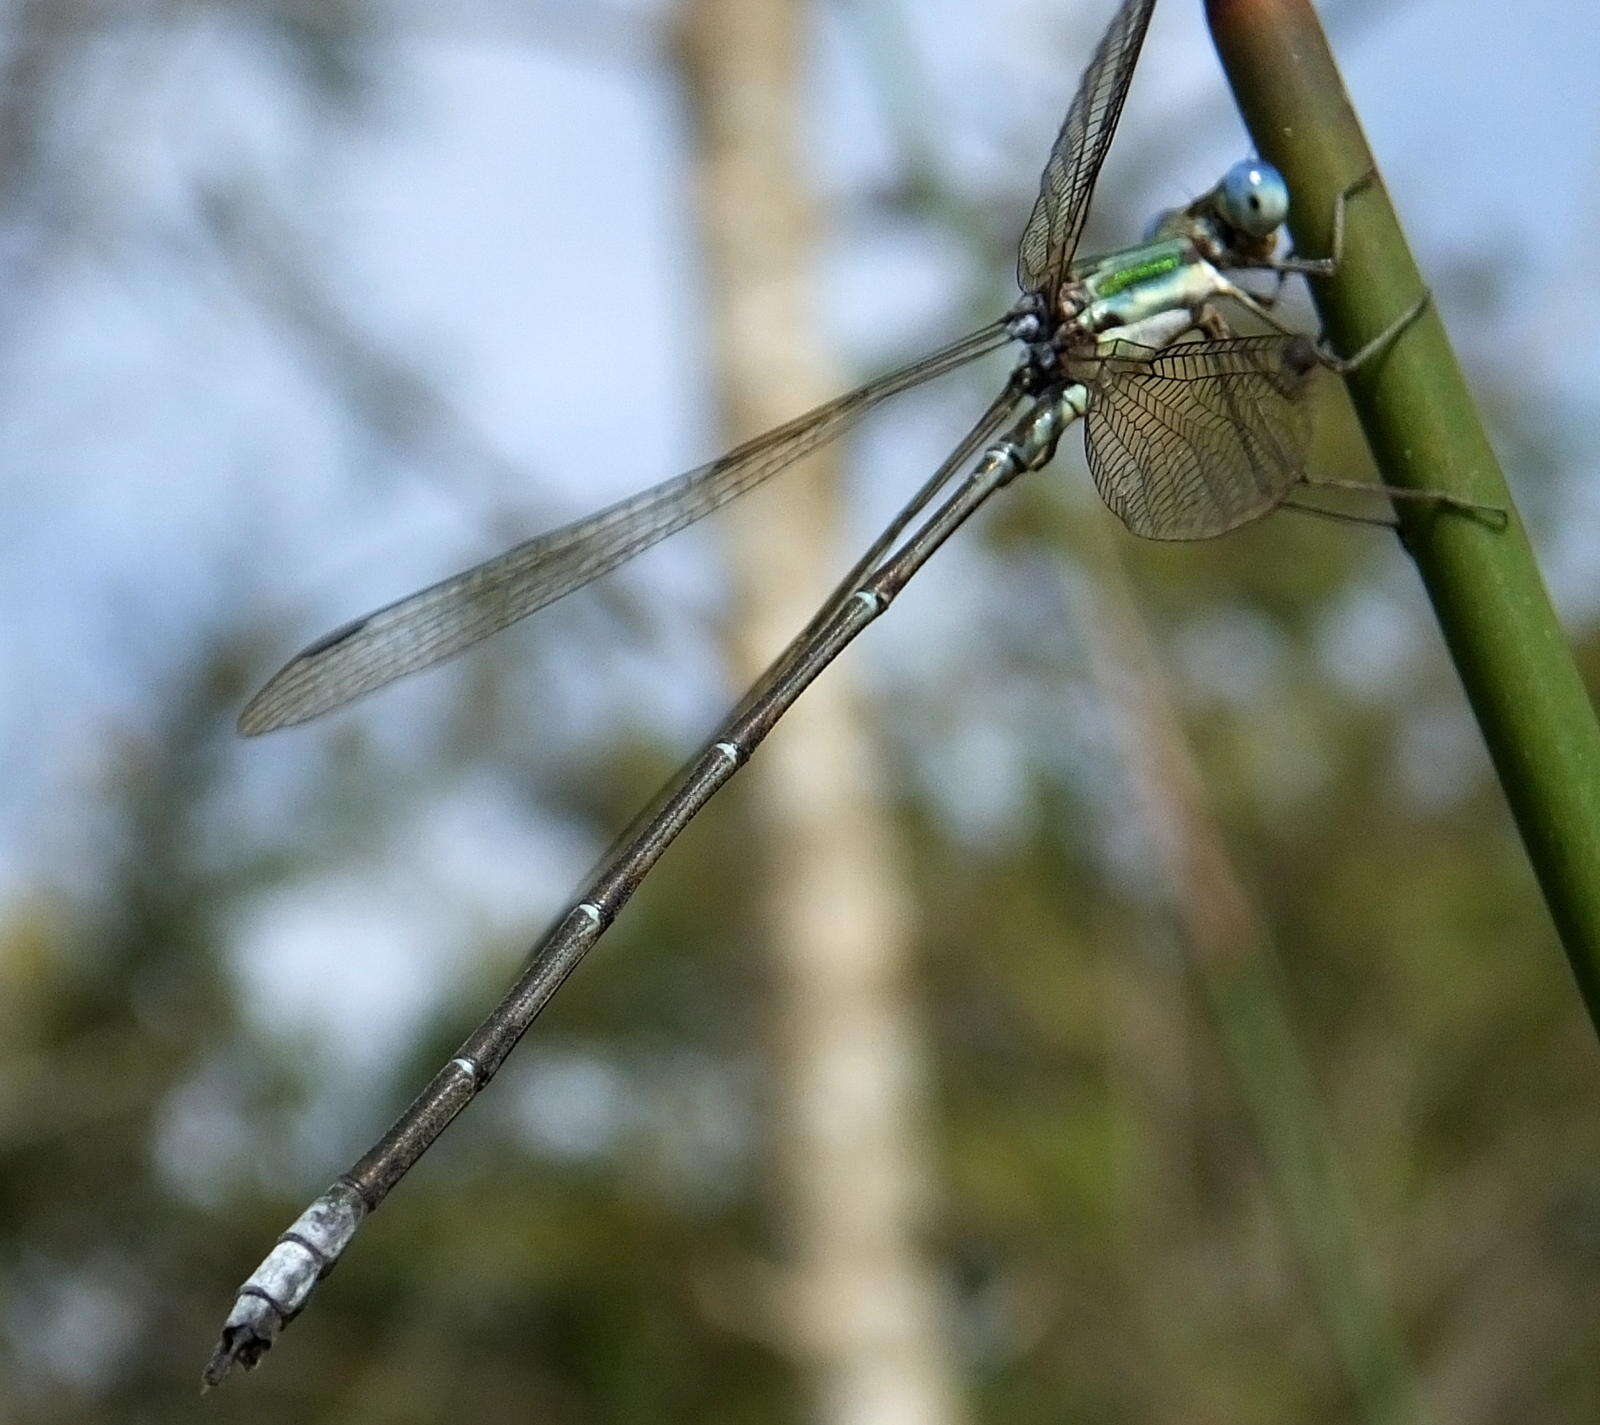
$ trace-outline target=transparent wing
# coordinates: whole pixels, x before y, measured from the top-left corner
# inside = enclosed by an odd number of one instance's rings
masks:
[[[844,575],[796,639],[800,642],[824,629],[836,611],[853,597],[910,525],[968,465],[1013,414],[1024,399],[1017,372],[994,399],[991,405],[924,483]],[[766,676],[749,691],[745,705],[764,694],[769,685]],[[780,664],[768,670],[769,676],[778,671]]]
[[[1274,509],[1302,476],[1308,424],[1302,398],[1317,362],[1313,346],[1305,338],[1273,335],[1186,343],[1134,359],[1108,361],[1096,383],[1086,419],[1086,446],[1095,483],[1105,503],[1138,536],[1163,540],[1194,540],[1220,535]]]
[[[1085,71],[1042,173],[1039,194],[1021,240],[1018,256],[1018,284],[1025,294],[1041,294],[1052,308],[1078,242],[1096,180],[1117,125],[1155,0],[1123,0]]]
[[[835,436],[881,401],[996,349],[1009,339],[1002,321],[757,437],[718,459],[619,502],[581,520],[529,540],[496,557],[335,630],[297,654],[248,703],[239,719],[240,732],[250,736],[308,720],[399,678],[451,656],[612,569],[759,484]]]

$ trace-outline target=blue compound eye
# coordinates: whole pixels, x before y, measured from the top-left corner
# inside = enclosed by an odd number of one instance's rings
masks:
[[[1244,160],[1231,167],[1224,176],[1218,188],[1217,207],[1223,221],[1252,237],[1265,237],[1282,225],[1288,216],[1289,198],[1287,186],[1281,174],[1272,166],[1260,160]]]

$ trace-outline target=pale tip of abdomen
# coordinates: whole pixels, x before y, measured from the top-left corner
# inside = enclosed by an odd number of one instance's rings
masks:
[[[342,1180],[335,1183],[300,1215],[239,1291],[222,1330],[219,1342],[202,1373],[202,1390],[219,1385],[236,1364],[251,1370],[260,1360],[288,1322],[302,1309],[319,1279],[329,1271],[369,1209],[357,1188]]]

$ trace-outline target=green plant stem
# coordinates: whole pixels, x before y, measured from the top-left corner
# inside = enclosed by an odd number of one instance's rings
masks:
[[[1437,312],[1430,306],[1386,351],[1349,377],[1350,395],[1384,479],[1395,485],[1451,492],[1505,511],[1504,524],[1411,500],[1398,510],[1403,540],[1416,562],[1592,1019],[1600,1031],[1600,729],[1497,462],[1454,358]],[[1348,201],[1344,250],[1338,273],[1310,284],[1327,334],[1336,349],[1353,353],[1405,312],[1425,290],[1309,0],[1207,0],[1207,20],[1245,120],[1263,157],[1281,168],[1296,199],[1291,225],[1298,252],[1310,256],[1329,252],[1337,197],[1366,174],[1373,178]]]

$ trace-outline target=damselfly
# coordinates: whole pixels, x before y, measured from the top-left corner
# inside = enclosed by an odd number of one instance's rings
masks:
[[[1162,214],[1143,243],[1098,258],[1075,260],[1091,193],[1120,115],[1155,0],[1124,0],[1098,45],[1050,153],[1017,258],[1022,300],[988,326],[688,472],[350,623],[303,650],[249,702],[239,724],[250,735],[301,722],[457,652],[601,575],[767,479],[841,432],[888,398],[1017,341],[1023,352],[1003,389],[661,799],[635,824],[544,939],[509,992],[382,1139],[304,1212],[241,1290],[204,1379],[218,1382],[236,1361],[253,1367],[347,1245],[358,1226],[492,1076],[556,990],[617,915],[670,842],[746,760],[801,692],[892,600],[937,548],[999,488],[1049,462],[1066,427],[1083,420],[1090,469],[1104,501],[1136,535],[1186,541],[1224,534],[1289,502],[1313,482],[1304,470],[1306,388],[1314,370],[1334,362],[1226,276],[1228,270],[1329,273],[1335,260],[1275,257],[1289,202],[1284,180],[1265,162],[1243,161],[1193,204]],[[1223,315],[1227,303],[1253,313],[1272,333],[1236,336]]]

